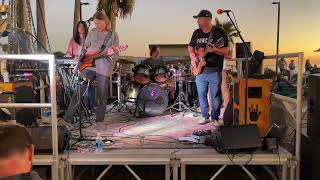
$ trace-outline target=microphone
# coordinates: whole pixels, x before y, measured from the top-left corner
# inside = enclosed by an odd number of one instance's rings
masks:
[[[90,23],[92,20],[93,22],[93,17],[92,17],[85,22]]]
[[[227,10],[219,9],[217,10],[217,14],[219,14],[219,15],[223,13],[227,13],[231,12],[231,10]]]

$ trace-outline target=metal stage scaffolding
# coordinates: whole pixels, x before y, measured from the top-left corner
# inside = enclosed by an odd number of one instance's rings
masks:
[[[52,180],[59,180],[59,165],[58,150],[57,119],[57,114],[56,91],[56,77],[55,72],[56,74],[55,65],[55,59],[53,55],[3,55],[3,53],[0,57],[1,60],[23,60],[44,61],[48,61],[49,65],[49,66],[50,92],[51,102],[49,103],[0,103],[0,107],[3,108],[51,108],[52,120],[52,147],[53,149],[52,156],[50,156],[50,164],[52,167]]]
[[[52,180],[64,179],[64,165],[70,166],[84,164],[92,165],[99,164],[104,164],[109,166],[104,172],[105,173],[110,169],[111,165],[116,164],[124,165],[133,174],[135,174],[129,166],[129,165],[150,164],[161,164],[166,166],[166,179],[170,180],[170,166],[172,169],[173,180],[178,180],[178,167],[181,166],[181,177],[184,178],[185,166],[192,164],[211,164],[222,165],[222,168],[210,179],[214,179],[216,175],[220,173],[227,165],[238,165],[253,179],[245,167],[243,162],[248,162],[248,155],[235,158],[232,162],[225,154],[219,154],[215,152],[215,150],[194,149],[190,150],[184,149],[179,150],[175,149],[163,149],[159,150],[155,149],[150,150],[144,149],[139,149],[123,150],[119,149],[107,151],[100,154],[91,153],[89,154],[81,154],[70,152],[66,155],[58,155],[57,128],[56,88],[55,87],[56,82],[54,60],[54,55],[0,55],[0,59],[41,60],[45,60],[49,61],[50,87],[51,103],[34,103],[30,104],[26,103],[1,103],[0,107],[9,107],[13,108],[20,107],[33,107],[40,108],[51,107],[52,117],[52,136],[53,154],[49,156],[37,156],[34,160],[34,165],[52,165]],[[302,101],[303,55],[303,53],[292,53],[286,54],[266,56],[266,59],[273,59],[277,57],[283,58],[298,57],[298,72],[297,95],[297,100],[290,100],[290,102],[294,101],[296,104],[296,147],[294,158],[292,160],[290,153],[287,152],[280,149],[278,154],[254,154],[248,165],[280,165],[284,167],[282,179],[286,178],[286,170],[289,165],[290,169],[290,179],[299,179],[301,136]],[[297,164],[296,173],[294,173],[293,166],[295,163]],[[218,163],[216,158],[222,160]],[[160,159],[156,159],[158,154]],[[283,100],[287,100],[287,98],[283,98]],[[61,166],[59,166],[59,162],[61,162]],[[279,98],[281,96],[274,96]]]
[[[218,171],[212,173],[211,180],[215,180],[225,168],[232,165],[241,167],[251,180],[255,180],[255,178],[246,167],[251,166],[261,166],[266,169],[272,180],[276,176],[268,171],[268,165],[278,166],[282,167],[281,180],[287,180],[287,174],[288,170],[293,171],[295,164],[290,153],[284,149],[280,147],[277,153],[269,153],[257,151],[251,154],[250,153],[238,154],[234,156],[231,154],[220,154],[213,149],[111,149],[101,153],[86,153],[70,152],[59,156],[60,162],[60,180],[71,180],[72,178],[73,170],[75,166],[92,165],[102,165],[106,166],[105,170],[101,173],[97,179],[98,180],[102,179],[108,172],[113,165],[124,165],[136,180],[141,180],[138,174],[136,174],[129,166],[136,165],[160,165],[165,167],[165,180],[179,180],[179,168],[180,170],[180,179],[183,180],[187,179],[186,167],[190,165],[211,165],[222,166]],[[37,155],[34,161],[34,165],[51,165],[52,163],[50,155]],[[289,180],[294,180],[292,175]]]

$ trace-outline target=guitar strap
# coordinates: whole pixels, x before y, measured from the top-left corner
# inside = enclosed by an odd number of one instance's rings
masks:
[[[101,45],[99,53],[102,53],[106,48],[106,46],[111,37],[112,33],[112,31],[108,32],[108,33],[105,38],[102,45]]]
[[[212,40],[215,28],[213,25],[209,36],[208,41],[205,48],[205,55],[207,52],[207,50],[211,41]]]

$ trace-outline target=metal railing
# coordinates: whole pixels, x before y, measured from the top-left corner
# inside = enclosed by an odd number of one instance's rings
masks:
[[[58,180],[59,178],[59,168],[58,147],[58,143],[57,120],[57,113],[56,90],[56,85],[55,64],[55,60],[53,55],[0,55],[0,59],[3,60],[25,60],[44,61],[48,61],[49,63],[49,68],[50,90],[51,103],[0,103],[0,107],[13,108],[47,108],[51,107],[52,129],[52,162],[53,162],[51,167],[52,169],[52,180]]]
[[[300,179],[300,171],[301,149],[301,133],[302,111],[302,107],[303,75],[303,63],[304,53],[302,52],[296,52],[298,53],[293,53],[274,55],[265,56],[263,60],[270,60],[278,58],[298,58],[298,62],[297,83],[297,98],[295,99],[287,97],[274,93],[272,93],[273,97],[287,102],[296,104],[296,134],[295,155],[295,160],[297,161],[297,165],[295,174],[295,178],[298,180]],[[241,73],[241,63],[238,63],[238,68],[237,66],[238,73],[242,74]],[[232,59],[241,62],[245,61],[245,59],[243,58],[240,58],[236,59]],[[294,178],[294,172],[290,172],[291,179],[292,178]]]

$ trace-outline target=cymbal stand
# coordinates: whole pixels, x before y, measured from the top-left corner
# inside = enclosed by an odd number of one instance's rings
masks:
[[[122,75],[122,66],[120,62],[117,62],[117,81],[116,79],[117,87],[117,91],[118,95],[117,100],[116,100],[111,104],[113,104],[112,108],[107,111],[106,113],[109,113],[115,110],[119,112],[125,107],[127,109],[128,109],[128,105],[127,105],[126,101],[123,100],[122,87],[122,79],[121,81]]]
[[[173,105],[172,105],[167,109],[169,109],[172,116],[173,116],[172,110],[174,110],[180,112],[184,111],[183,117],[187,111],[193,112],[189,103],[186,95],[184,91],[183,90],[183,86],[182,77],[181,79],[183,72],[182,74],[183,70],[182,65],[180,65],[179,70],[181,71],[181,75],[178,76],[178,95]]]

